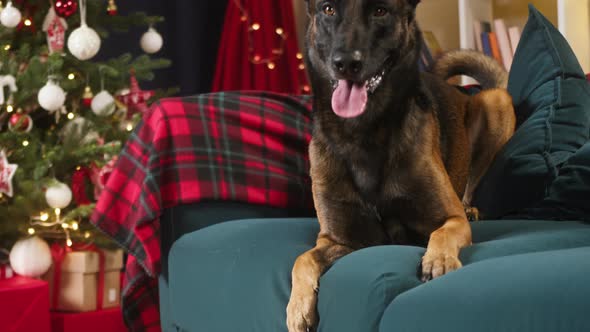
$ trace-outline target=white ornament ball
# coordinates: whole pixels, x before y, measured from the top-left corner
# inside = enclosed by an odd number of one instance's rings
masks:
[[[100,48],[101,44],[101,40],[99,36],[96,31],[84,24],[78,28],[73,31],[68,38],[67,44],[69,50],[74,56],[80,60],[86,60],[90,59],[95,56],[98,52]]]
[[[0,13],[0,23],[3,25],[8,28],[13,28],[17,26],[20,22],[22,17],[21,13],[17,8],[12,5],[12,2],[8,2],[6,6]]]
[[[65,184],[60,182],[56,182],[56,183],[47,188],[45,195],[46,200],[49,206],[55,209],[57,208],[62,209],[66,207],[71,203],[72,199],[72,192],[70,188]]]
[[[61,87],[50,80],[43,88],[41,88],[38,94],[38,101],[40,106],[44,109],[48,111],[56,111],[63,107],[66,99],[66,94]]]
[[[10,252],[9,258],[12,269],[18,274],[22,276],[35,278],[41,276],[48,271],[52,264],[52,255],[48,244],[42,239],[36,236],[17,241]]]
[[[113,96],[107,91],[103,90],[95,96],[92,100],[91,104],[91,108],[94,113],[99,116],[109,116],[115,111],[116,107],[115,100]]]
[[[151,54],[158,52],[162,48],[163,44],[163,38],[155,29],[150,27],[147,32],[142,35],[140,42],[141,47],[146,53]]]

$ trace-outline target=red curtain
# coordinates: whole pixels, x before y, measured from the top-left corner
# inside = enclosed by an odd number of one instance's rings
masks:
[[[262,90],[282,93],[301,94],[310,92],[298,45],[294,21],[292,0],[229,0],[217,60],[215,76],[212,91],[244,90]],[[285,35],[283,43],[281,38],[280,31]],[[276,53],[282,49],[282,55]]]

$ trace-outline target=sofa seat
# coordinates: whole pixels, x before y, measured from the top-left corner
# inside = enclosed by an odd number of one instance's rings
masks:
[[[342,258],[321,278],[318,308],[320,320],[319,332],[419,331],[590,331],[590,319],[586,312],[590,304],[590,287],[586,284],[590,271],[590,225],[566,221],[504,220],[473,223],[474,245],[462,251],[463,268],[427,283],[421,283],[417,277],[418,267],[424,248],[408,246],[385,246],[362,249]],[[290,292],[291,269],[297,256],[313,247],[318,230],[317,220],[312,218],[271,219],[267,218],[223,222],[184,235],[172,245],[169,256],[168,275],[170,288],[166,290],[169,308],[162,308],[177,329],[186,331],[269,332],[285,331],[286,307]]]

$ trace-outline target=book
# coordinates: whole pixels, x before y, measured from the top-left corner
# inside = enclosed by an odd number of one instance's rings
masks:
[[[437,58],[443,54],[443,50],[440,44],[432,31],[430,31],[426,30],[422,32],[423,34],[423,39],[426,46],[429,50],[433,58]]]
[[[494,25],[495,33],[497,38],[498,46],[501,56],[503,65],[508,72],[511,67],[513,59],[513,53],[506,25],[504,19],[494,19]]]
[[[502,66],[503,64],[502,56],[499,48],[497,36],[495,32],[489,32],[488,34],[491,51],[493,58],[497,60]]]
[[[431,67],[434,63],[434,59],[427,45],[426,44],[424,37],[423,37],[421,41],[422,46],[421,49],[419,60],[419,67],[421,71],[429,71]]]
[[[482,43],[482,47],[483,53],[491,57],[493,57],[490,43],[489,33],[487,32],[482,32],[480,36]]]
[[[515,53],[520,40],[521,32],[519,27],[517,26],[513,26],[508,29],[508,33],[510,41],[513,54],[514,55]]]

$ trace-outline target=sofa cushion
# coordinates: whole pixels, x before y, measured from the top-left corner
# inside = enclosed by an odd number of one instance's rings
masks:
[[[552,184],[549,189],[548,196],[540,203],[534,207],[523,212],[519,217],[554,219],[562,220],[567,219],[579,219],[590,222],[590,206],[587,201],[590,196],[590,142],[587,142],[581,149],[568,159],[567,163],[561,168],[557,178]]]
[[[590,130],[590,87],[580,66],[572,50],[564,38],[555,27],[531,5],[530,14],[516,51],[509,79],[508,89],[513,98],[519,126],[513,137],[497,156],[475,192],[473,204],[478,207],[484,218],[495,219],[531,206],[542,201],[564,162],[584,144],[589,140]]]
[[[172,247],[169,260],[170,282],[169,294],[170,306],[168,312],[174,324],[182,330],[279,332],[286,331],[285,312],[291,289],[291,269],[297,256],[313,247],[319,229],[316,219],[259,219],[231,221],[211,226],[183,236]],[[357,332],[377,331],[382,313],[397,296],[415,287],[424,287],[417,278],[418,267],[424,248],[405,246],[384,246],[359,250],[339,260],[320,280],[319,301],[320,331]],[[526,253],[584,246],[590,243],[590,226],[576,222],[534,221],[489,221],[473,223],[474,245],[463,250],[461,257],[465,265],[498,257]]]
[[[395,298],[414,288],[425,287],[418,279],[418,267],[425,248],[402,246],[385,246],[362,249],[340,259],[321,279],[319,294],[320,331],[356,332],[361,331],[367,332],[379,331],[379,325],[384,311]],[[590,226],[577,222],[565,222],[522,220],[504,220],[473,223],[474,245],[462,250],[461,261],[466,266],[491,259],[527,253],[582,247],[590,244]],[[393,323],[381,332],[397,331]],[[421,306],[415,305],[411,309],[420,316]],[[462,270],[450,274],[463,274]],[[438,325],[438,330],[447,325]]]
[[[587,281],[590,267],[590,247],[576,248],[532,253],[491,259],[468,265],[457,273],[452,273],[410,290],[396,298],[386,309],[380,328],[381,332],[421,332],[440,331],[442,326],[446,330],[456,332],[495,332],[499,331],[540,332],[568,331],[575,332],[590,331],[590,322],[587,311],[590,306],[590,288]]]

